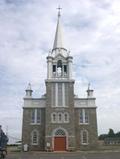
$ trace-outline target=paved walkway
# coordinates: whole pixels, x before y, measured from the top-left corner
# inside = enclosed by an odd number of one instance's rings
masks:
[[[96,152],[92,153],[84,152],[68,153],[50,153],[34,152],[25,152],[27,153],[23,152],[25,153],[21,152],[12,152],[8,154],[6,158],[7,159],[120,159],[120,152],[103,152],[97,153],[99,152],[94,153]]]

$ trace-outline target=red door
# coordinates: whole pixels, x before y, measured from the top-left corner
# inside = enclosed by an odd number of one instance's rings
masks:
[[[66,149],[66,137],[54,137],[54,151],[65,151]]]

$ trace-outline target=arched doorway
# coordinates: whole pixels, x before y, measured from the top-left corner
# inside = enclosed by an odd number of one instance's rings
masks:
[[[53,139],[54,137],[53,141],[54,143],[53,144],[54,146],[53,147],[54,151],[66,151],[67,139],[66,133],[63,129],[59,128],[60,129],[57,129],[54,133]]]

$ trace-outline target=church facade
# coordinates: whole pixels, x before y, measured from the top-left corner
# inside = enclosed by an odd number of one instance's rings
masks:
[[[23,114],[22,137],[22,143],[23,145],[27,144],[29,146],[29,150],[38,150],[42,151],[46,150],[55,151],[63,151],[80,150],[84,150],[95,149],[97,145],[97,127],[96,106],[95,99],[93,95],[93,91],[88,87],[86,98],[80,98],[74,94],[74,85],[75,81],[72,77],[72,62],[73,58],[68,50],[64,46],[62,40],[61,26],[60,23],[61,16],[59,10],[58,14],[58,18],[55,37],[52,51],[48,54],[47,59],[47,78],[45,81],[46,89],[46,93],[40,98],[33,98],[32,93],[33,91],[30,84],[28,86],[26,90],[26,95],[24,98]]]

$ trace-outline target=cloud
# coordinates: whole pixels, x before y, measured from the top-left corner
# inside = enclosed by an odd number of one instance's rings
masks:
[[[4,128],[8,125],[10,133],[20,137],[21,132],[22,110],[23,101],[22,100],[25,94],[24,90],[30,81],[34,90],[34,96],[40,97],[41,95],[45,93],[45,88],[44,79],[46,79],[47,70],[46,57],[50,49],[52,49],[56,25],[57,16],[56,9],[59,4],[63,7],[62,12],[62,21],[65,40],[67,48],[71,50],[71,55],[74,57],[73,74],[76,81],[75,89],[75,93],[85,97],[85,92],[87,88],[88,82],[91,82],[91,87],[95,88],[95,95],[97,99],[98,113],[98,127],[99,133],[106,132],[110,127],[118,131],[120,130],[119,124],[113,124],[120,122],[119,116],[120,110],[119,106],[120,104],[119,98],[120,94],[119,84],[120,86],[120,56],[119,52],[120,46],[120,14],[119,10],[120,6],[120,2],[116,0],[104,0],[100,1],[94,0],[70,0],[72,1],[64,0],[54,0],[50,2],[47,0],[32,0],[28,1],[22,0],[2,0],[0,3],[0,89],[1,87],[0,96],[1,109],[0,112],[0,120]]]

